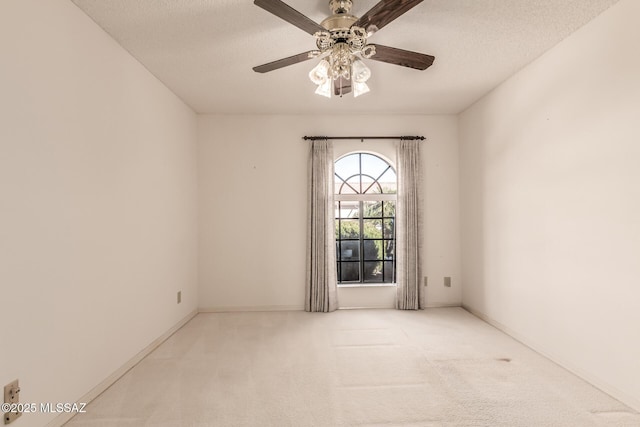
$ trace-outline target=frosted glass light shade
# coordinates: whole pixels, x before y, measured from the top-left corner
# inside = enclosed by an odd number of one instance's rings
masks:
[[[321,60],[320,63],[309,72],[309,77],[311,81],[315,84],[320,85],[324,84],[328,79],[328,71],[330,67],[329,63],[325,60]]]
[[[352,68],[352,74],[353,82],[358,83],[364,83],[370,78],[371,74],[371,70],[365,65],[363,61],[357,59],[353,61]]]
[[[363,82],[356,82],[354,79],[353,84],[353,89],[354,97],[357,97],[370,91],[370,90],[367,84]]]
[[[316,94],[324,96],[331,99],[332,80],[327,78],[326,77],[324,82],[318,85],[318,87],[315,92]]]

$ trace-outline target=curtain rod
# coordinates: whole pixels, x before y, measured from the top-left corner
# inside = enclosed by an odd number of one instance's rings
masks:
[[[364,141],[365,139],[376,140],[391,140],[395,139],[404,140],[423,140],[427,139],[423,136],[342,136],[338,137],[322,136],[304,136],[302,139],[306,141],[309,140],[313,141],[318,140],[359,140]]]

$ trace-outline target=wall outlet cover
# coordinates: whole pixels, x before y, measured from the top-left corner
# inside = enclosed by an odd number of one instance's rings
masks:
[[[17,379],[4,386],[4,403],[19,403],[19,396],[20,390],[19,386],[19,382]]]
[[[8,412],[4,414],[4,424],[6,425],[11,423],[21,416],[22,414],[22,412]]]
[[[11,404],[15,404],[19,403],[19,396],[20,392],[19,381],[15,380],[8,384],[4,388],[4,403]],[[4,422],[5,425],[10,424],[22,415],[22,412],[17,411],[7,412],[3,414]]]

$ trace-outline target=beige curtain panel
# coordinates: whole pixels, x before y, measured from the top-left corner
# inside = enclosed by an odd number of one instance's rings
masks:
[[[396,273],[397,291],[396,308],[403,310],[417,310],[422,308],[420,280],[421,276],[421,267],[420,254],[422,226],[421,221],[420,196],[420,185],[421,181],[420,170],[420,141],[402,140],[398,143],[397,154],[397,169],[398,187],[396,217],[396,241],[397,269]]]
[[[333,146],[331,141],[323,140],[314,140],[311,145],[308,185],[308,213],[309,217],[308,226],[307,276],[305,303],[305,310],[309,312],[329,312],[338,309],[334,217],[334,190],[333,186],[334,172]]]

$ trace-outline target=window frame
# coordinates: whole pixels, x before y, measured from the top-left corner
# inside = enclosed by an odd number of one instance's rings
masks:
[[[367,175],[362,168],[362,158],[359,159],[358,174],[344,178],[336,172],[334,178],[334,197],[336,229],[338,232],[336,238],[336,261],[337,285],[345,287],[390,286],[395,286],[397,259],[395,251],[396,240],[395,215],[391,217],[385,216],[385,210],[382,206],[381,217],[364,217],[364,210],[365,202],[393,202],[397,207],[397,193],[356,193],[336,194],[352,178],[356,176],[372,178],[373,182],[366,188],[359,188],[366,191],[376,185],[380,186],[379,178],[385,175],[389,168],[396,176],[396,170],[392,162],[377,153],[361,151],[348,153],[336,159],[334,164],[346,157],[354,155],[371,155],[385,162],[389,166],[377,178]],[[359,235],[357,239],[342,239],[339,233],[341,229],[341,221],[345,219],[340,217],[340,202],[357,202],[358,208]],[[341,272],[342,264],[351,262],[342,260],[341,245],[343,241],[357,241],[359,250],[358,260],[352,261],[359,264],[359,281],[342,281]],[[383,244],[390,241],[393,246],[393,254],[390,260],[386,259],[383,245],[382,259],[366,260],[365,241],[379,241]],[[380,220],[383,225],[383,230],[380,238],[365,238],[364,233],[364,222],[368,219]],[[382,262],[382,281],[366,281],[365,274],[365,266],[366,262]],[[389,219],[393,219],[393,234],[391,238],[385,237],[384,228],[384,222]],[[390,281],[385,281],[385,270],[388,261],[392,262],[393,273]]]

